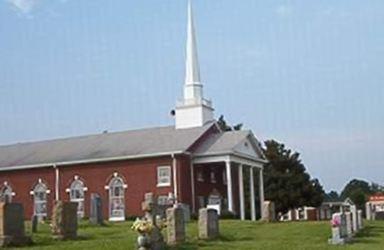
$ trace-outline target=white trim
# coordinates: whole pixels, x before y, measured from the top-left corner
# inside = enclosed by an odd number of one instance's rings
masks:
[[[172,182],[172,171],[171,166],[167,166],[169,165],[165,166],[157,166],[157,171],[156,169],[157,177],[157,187],[170,187]],[[166,178],[169,180],[166,182],[160,182],[161,179],[160,174],[161,171],[165,171],[164,170],[168,171],[168,176]],[[163,178],[165,178],[164,176]]]
[[[175,200],[176,205],[178,202],[178,195],[177,178],[177,164],[175,156],[172,153],[172,164],[173,172],[172,170],[173,174],[173,185]]]
[[[224,152],[220,152],[209,154],[198,154],[194,155],[194,163],[204,163],[217,162],[221,162],[226,160],[229,156],[231,161],[244,161],[243,165],[251,165],[257,167],[262,167],[263,164],[268,163],[268,161],[260,158],[256,158],[248,155],[237,152],[229,151],[222,151]]]
[[[245,208],[244,195],[244,191],[243,174],[243,166],[241,163],[238,168],[238,178],[239,190],[240,208],[240,216],[241,220],[245,220]]]
[[[255,201],[255,195],[254,180],[254,176],[253,169],[254,168],[250,167],[250,194],[251,212],[251,220],[254,221],[256,220],[256,216]]]
[[[225,161],[226,165],[227,181],[227,193],[228,211],[230,212],[234,212],[233,207],[233,194],[232,183],[231,166],[231,162],[229,161]]]
[[[59,169],[55,164],[53,167],[55,171],[55,200],[58,201],[60,200],[59,193],[60,182],[59,175]]]
[[[113,161],[128,160],[132,159],[156,157],[172,155],[181,154],[187,153],[183,151],[175,151],[173,152],[167,152],[152,154],[141,154],[128,156],[112,157],[89,159],[75,161],[57,162],[37,164],[24,165],[16,166],[2,167],[0,168],[0,172],[3,171],[15,170],[28,169],[39,168],[52,167],[53,165],[60,166],[64,166],[82,164],[94,163],[105,162]]]
[[[260,208],[261,218],[263,218],[264,214],[264,187],[263,174],[263,170],[261,169],[259,169],[259,190]]]

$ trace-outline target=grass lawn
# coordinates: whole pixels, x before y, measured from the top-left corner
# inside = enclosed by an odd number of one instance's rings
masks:
[[[183,249],[187,250],[202,249],[222,250],[227,249],[238,250],[261,249],[265,250],[270,249],[361,249],[367,250],[376,249],[384,249],[384,222],[367,222],[364,230],[360,232],[355,239],[354,243],[346,246],[329,246],[327,242],[331,232],[330,227],[328,222],[303,222],[273,223],[269,224],[257,222],[243,222],[232,220],[221,220],[220,225],[221,235],[220,239],[213,241],[205,241],[197,240],[197,222],[189,223],[187,229],[187,243],[170,249]],[[134,249],[134,245],[136,240],[136,233],[131,231],[130,227],[133,222],[129,222],[110,224],[104,227],[89,226],[87,222],[81,222],[79,228],[79,239],[74,241],[58,241],[51,238],[48,224],[39,224],[39,233],[33,235],[34,245],[24,249],[41,249],[45,250],[72,249],[91,249],[95,250],[100,249]],[[30,227],[28,223],[27,228],[27,233],[30,233]]]

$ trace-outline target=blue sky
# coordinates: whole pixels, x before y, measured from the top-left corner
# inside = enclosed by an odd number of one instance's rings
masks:
[[[261,140],[273,138],[300,152],[310,174],[320,179],[326,190],[335,189],[340,190],[351,178],[359,178],[384,184],[384,69],[384,0],[314,0],[288,1],[240,0],[194,0],[194,5],[200,61],[206,96],[212,99],[218,117],[221,113],[232,123],[242,122]],[[186,29],[186,0],[116,0],[112,1],[38,0],[0,0],[0,144],[38,140],[136,128],[173,124],[173,119],[169,114],[177,99],[181,97],[183,84]]]

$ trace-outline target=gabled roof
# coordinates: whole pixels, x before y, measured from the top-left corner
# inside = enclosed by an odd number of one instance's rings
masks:
[[[216,123],[211,123],[201,127],[186,129],[177,129],[173,126],[152,128],[121,132],[107,133],[85,136],[69,138],[27,143],[21,143],[12,145],[0,146],[0,169],[7,169],[10,167],[18,167],[39,166],[77,162],[107,159],[111,159],[121,157],[139,156],[148,157],[152,155],[157,155],[175,153],[181,153],[187,151],[191,145],[210,129]]]
[[[264,159],[264,157],[262,153],[257,140],[253,135],[251,131],[247,130],[242,130],[240,131],[230,131],[222,133],[213,134],[202,144],[195,150],[194,154],[200,156],[210,155],[225,154],[240,154],[251,157]]]

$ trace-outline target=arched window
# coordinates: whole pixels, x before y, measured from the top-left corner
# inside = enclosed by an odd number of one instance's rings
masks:
[[[48,190],[46,185],[39,180],[39,183],[36,184],[32,192],[33,192],[34,204],[34,215],[38,216],[41,219],[47,216],[47,196]]]
[[[0,202],[10,202],[8,203],[12,202],[12,198],[13,194],[11,186],[10,186],[6,181],[0,190]]]
[[[84,216],[84,192],[85,190],[84,183],[80,180],[76,178],[75,179],[72,183],[71,183],[69,192],[70,196],[70,201],[72,202],[76,202],[78,203],[78,207],[77,214],[79,218],[85,217]]]
[[[125,220],[125,195],[124,195],[126,186],[124,183],[123,179],[115,175],[111,180],[108,187],[109,191],[109,219],[113,221],[118,221]]]

